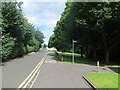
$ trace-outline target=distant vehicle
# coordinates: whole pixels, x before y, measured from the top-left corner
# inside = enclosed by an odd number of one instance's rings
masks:
[[[50,48],[47,48],[48,51],[56,51],[58,50],[54,47]]]

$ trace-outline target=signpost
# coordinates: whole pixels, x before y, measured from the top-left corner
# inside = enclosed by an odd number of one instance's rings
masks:
[[[72,62],[74,65],[74,43],[78,43],[76,42],[78,41],[72,40],[72,46],[73,50],[71,51],[73,52],[72,55],[73,53],[72,58]]]

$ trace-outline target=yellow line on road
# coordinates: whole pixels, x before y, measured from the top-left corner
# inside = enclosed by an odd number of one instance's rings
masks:
[[[28,76],[19,86],[17,89],[18,90],[21,88],[27,88],[31,87],[31,84],[33,83],[31,83],[33,79],[37,74],[38,73],[41,66],[46,58],[47,54],[45,54],[45,55],[37,65],[33,70]]]

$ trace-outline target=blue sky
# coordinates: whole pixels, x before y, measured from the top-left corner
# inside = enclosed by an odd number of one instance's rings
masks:
[[[45,38],[44,40],[47,45],[48,43],[49,38],[53,33],[53,31],[57,21],[60,19],[61,15],[61,14],[64,10],[65,6],[65,2],[68,0],[60,0],[58,3],[58,0],[17,0],[20,1],[25,2],[22,5],[23,14],[24,14],[26,18],[27,16],[28,21],[31,23],[44,34]]]

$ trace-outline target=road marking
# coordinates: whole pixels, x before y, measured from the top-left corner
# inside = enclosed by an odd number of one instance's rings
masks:
[[[32,82],[30,86],[31,89],[34,84],[40,72],[40,69],[36,76],[34,80]]]
[[[18,90],[21,88],[28,88],[33,87],[30,85],[34,85],[32,83],[32,81],[35,77],[37,74],[38,72],[39,74],[39,70],[41,66],[46,58],[47,54],[45,54],[45,55],[37,65],[29,75],[19,86],[17,89]]]

